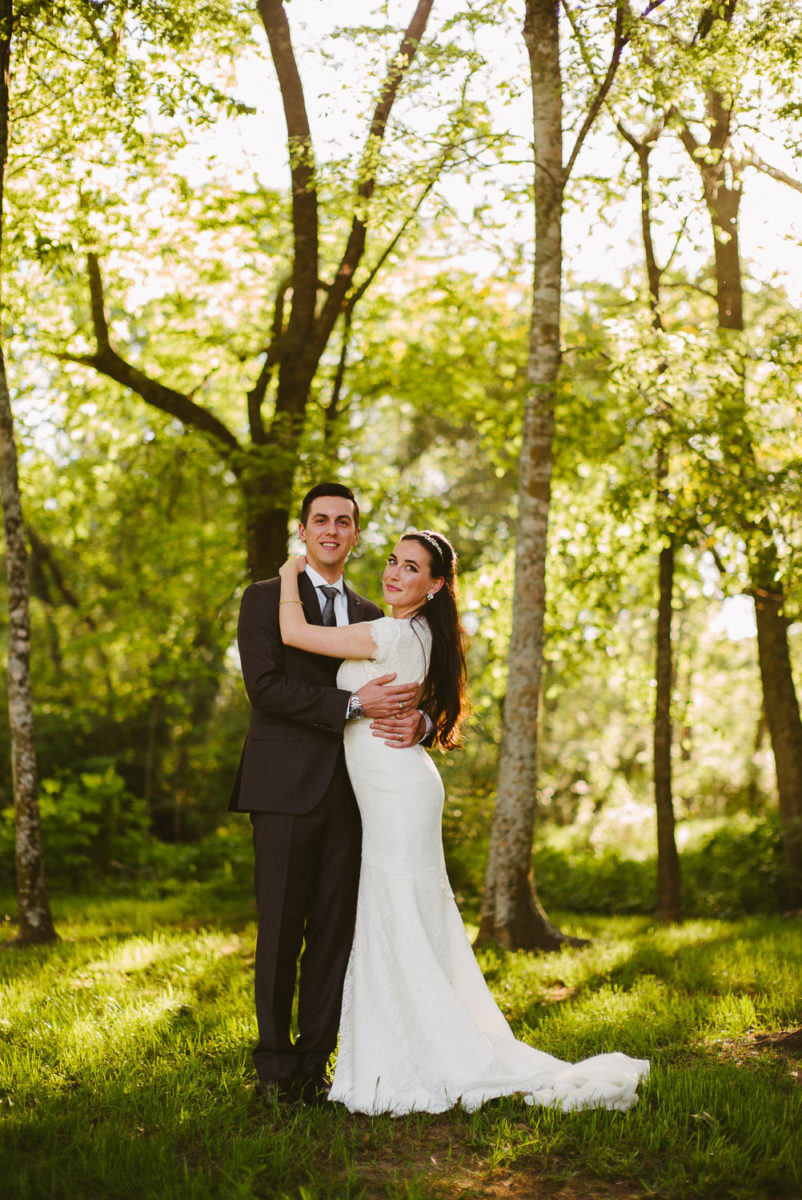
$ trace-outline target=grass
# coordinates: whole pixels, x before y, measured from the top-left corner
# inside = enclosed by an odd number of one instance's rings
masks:
[[[480,960],[494,993],[519,1036],[570,1060],[614,1048],[653,1059],[653,1074],[634,1111],[567,1114],[529,1108],[515,1098],[494,1103],[477,1113],[368,1119],[333,1110],[283,1109],[263,1105],[253,1093],[250,1054],[254,1033],[251,991],[254,922],[247,896],[195,885],[147,899],[111,896],[64,899],[54,905],[61,940],[51,948],[0,949],[0,1194],[7,1200],[73,1197],[102,1200],[197,1200],[281,1197],[302,1200],[388,1197],[392,1200],[484,1196],[596,1200],[647,1196],[741,1200],[802,1197],[802,1036],[781,1037],[802,1024],[802,931],[798,920],[756,916],[735,922],[695,921],[676,929],[655,929],[644,917],[565,918],[562,926],[594,938],[590,947],[545,957],[484,952]]]

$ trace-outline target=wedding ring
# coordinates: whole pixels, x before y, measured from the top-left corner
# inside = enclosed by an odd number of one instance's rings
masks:
[[[403,701],[397,701],[397,706],[400,711],[403,711],[405,706]]]

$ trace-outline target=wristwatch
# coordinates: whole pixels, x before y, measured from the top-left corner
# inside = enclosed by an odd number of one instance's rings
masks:
[[[357,693],[355,693],[350,696],[346,713],[346,721],[357,720],[365,716],[364,709]]]

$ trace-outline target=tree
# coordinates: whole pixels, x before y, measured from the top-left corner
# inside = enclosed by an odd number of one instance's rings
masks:
[[[746,396],[748,361],[737,340],[745,328],[743,286],[739,242],[739,215],[745,163],[732,145],[737,120],[738,80],[725,89],[715,57],[709,70],[701,73],[700,85],[704,100],[706,141],[701,141],[693,130],[696,122],[677,109],[675,116],[680,140],[699,174],[713,239],[715,288],[720,351],[730,369],[722,373],[719,399],[722,416],[721,444],[726,447],[729,470],[733,475],[735,503],[730,505],[730,518],[746,541],[756,618],[758,653],[764,705],[775,765],[787,871],[787,901],[796,908],[802,903],[802,722],[794,680],[788,635],[789,619],[785,609],[785,589],[776,532],[765,505],[750,509],[742,500],[762,490],[758,480],[760,475]],[[738,38],[733,28],[739,0],[730,0],[703,10],[690,49],[709,38],[719,53],[730,48],[739,63],[746,63],[746,45],[738,52]]]
[[[742,538],[753,555],[774,557],[769,574],[777,584],[779,567],[776,530],[772,530],[765,498],[772,490],[766,473],[756,467],[754,422],[746,390],[753,350],[741,341],[745,311],[737,227],[745,167],[752,166],[786,183],[796,183],[747,149],[735,150],[740,112],[750,109],[750,137],[759,131],[763,94],[750,102],[746,80],[758,69],[760,86],[780,77],[767,54],[793,57],[798,38],[781,8],[770,4],[757,12],[737,0],[677,8],[671,27],[640,25],[639,57],[625,85],[631,103],[651,107],[653,126],[641,142],[618,121],[619,130],[635,151],[640,171],[642,225],[650,308],[658,346],[663,322],[659,291],[664,270],[658,269],[651,230],[650,159],[655,139],[665,128],[676,131],[702,181],[704,205],[713,231],[713,290],[697,284],[694,291],[715,301],[719,333],[711,344],[703,335],[685,344],[700,368],[686,395],[691,396],[715,363],[710,393],[690,420],[687,410],[672,434],[673,412],[666,395],[678,392],[672,381],[688,374],[669,349],[672,339],[663,342],[667,353],[648,376],[650,392],[658,397],[651,406],[662,429],[656,446],[658,477],[674,476],[669,487],[658,486],[660,532],[665,541],[661,555],[655,736],[655,778],[658,819],[659,910],[670,919],[679,914],[679,881],[670,793],[670,577],[679,537],[691,533],[694,545],[710,548],[711,534],[728,537],[720,522],[717,531],[701,515],[715,508],[723,518],[722,491],[726,497],[730,530]],[[682,446],[685,452],[690,445],[713,447],[714,456],[724,449],[725,471],[712,458],[694,469],[683,456],[686,501],[696,494],[680,520],[677,502],[677,473],[669,470],[669,449]],[[771,672],[763,670],[763,686],[773,688],[772,706],[793,694],[790,660],[764,628],[758,628],[758,647],[764,639],[773,647]],[[761,597],[778,593],[764,583],[751,589],[762,609],[769,607]],[[672,256],[693,213],[683,194],[685,213]],[[784,707],[786,731],[793,722],[794,700]],[[676,277],[672,282],[688,296],[689,280]],[[738,14],[745,18],[737,33],[733,25]],[[758,611],[758,625],[765,627],[765,611]]]
[[[528,374],[530,389],[525,403],[520,460],[513,619],[496,803],[482,907],[479,941],[492,940],[511,948],[552,950],[571,940],[548,921],[532,883],[531,862],[536,800],[539,695],[542,670],[547,540],[554,436],[554,407],[559,393],[562,253],[562,213],[565,189],[574,163],[611,87],[629,36],[624,5],[617,3],[608,68],[585,113],[569,157],[564,163],[562,149],[563,95],[560,65],[559,4],[553,0],[526,0],[523,34],[529,56],[533,110],[535,167],[535,262]]]
[[[680,865],[675,836],[675,819],[672,788],[672,698],[674,671],[672,644],[672,617],[675,562],[675,536],[670,524],[670,498],[667,482],[670,449],[671,405],[667,400],[658,398],[653,404],[656,435],[655,467],[659,532],[662,543],[658,563],[658,610],[655,635],[655,703],[653,729],[653,780],[657,825],[657,919],[665,924],[681,920],[682,906]],[[649,304],[653,329],[659,333],[664,329],[660,291],[662,271],[658,265],[652,228],[652,196],[650,178],[650,155],[663,129],[664,121],[660,117],[640,140],[620,120],[617,127],[638,158],[641,202],[641,229],[648,286]],[[656,387],[669,364],[665,361],[652,384]]]
[[[321,223],[321,172],[316,155],[305,98],[283,0],[260,0],[258,5],[278,80],[286,125],[291,181],[292,262],[276,287],[270,329],[264,330],[258,370],[247,393],[248,442],[241,439],[235,429],[195,399],[195,391],[181,391],[135,365],[114,345],[100,255],[94,248],[87,254],[87,273],[91,306],[94,351],[64,356],[95,369],[207,438],[237,480],[244,502],[248,560],[253,579],[270,576],[284,557],[293,486],[312,389],[339,321],[343,321],[346,348],[355,305],[396,244],[454,147],[447,138],[435,155],[418,196],[385,247],[360,281],[356,274],[363,267],[388,124],[399,92],[419,49],[433,6],[433,0],[419,0],[379,90],[352,186],[350,228],[344,246],[328,279],[326,267],[331,255]],[[336,376],[330,414],[336,413],[342,371]]]
[[[45,879],[44,859],[38,801],[38,788],[30,662],[30,617],[26,545],[18,479],[16,439],[2,343],[0,336],[0,499],[2,503],[8,587],[9,631],[8,671],[8,701],[12,754],[16,833],[15,853],[20,943],[38,943],[52,941],[56,936],[50,911]],[[2,262],[3,193],[8,149],[10,60],[14,21],[13,0],[0,0],[0,266]]]

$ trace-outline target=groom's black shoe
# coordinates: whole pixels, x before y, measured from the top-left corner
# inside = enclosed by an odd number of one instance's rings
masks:
[[[267,1103],[275,1102],[280,1103],[292,1102],[298,1098],[295,1093],[297,1080],[292,1078],[276,1079],[269,1079],[257,1077],[255,1088],[256,1094]]]
[[[326,1073],[313,1076],[299,1076],[293,1081],[296,1097],[309,1106],[322,1107],[328,1103],[328,1095],[331,1085],[331,1081]]]

